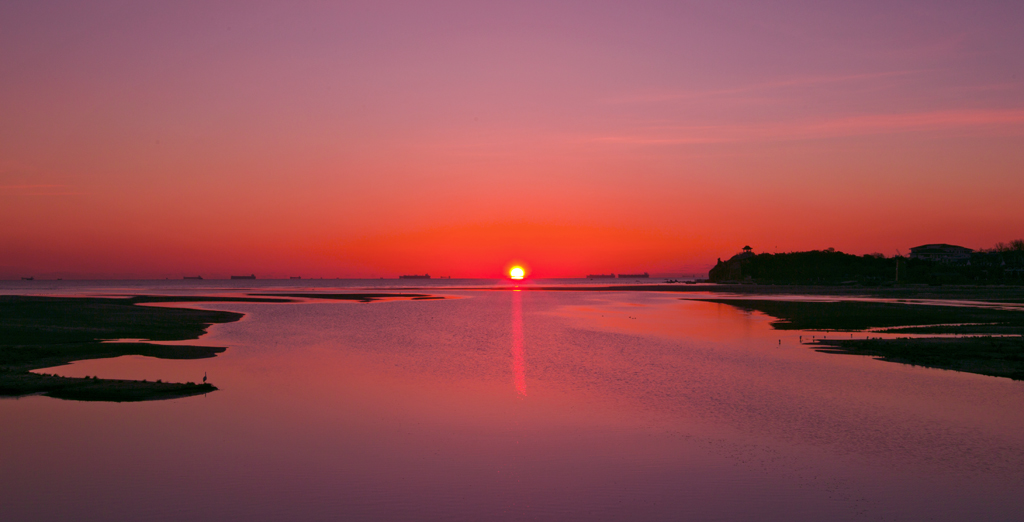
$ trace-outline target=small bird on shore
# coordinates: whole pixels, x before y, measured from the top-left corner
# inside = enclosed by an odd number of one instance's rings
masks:
[[[205,371],[204,373],[203,382],[205,384],[207,380],[207,376]]]

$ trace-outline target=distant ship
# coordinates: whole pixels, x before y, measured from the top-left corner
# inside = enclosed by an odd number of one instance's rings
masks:
[[[641,274],[619,274],[618,277],[621,278],[650,278],[649,273],[645,272]]]
[[[591,274],[586,277],[589,279],[613,278],[617,276],[613,273],[611,274]]]
[[[253,273],[252,275],[246,276],[236,276],[234,275],[230,277],[233,280],[247,280],[251,279],[252,280],[256,279],[255,275]]]
[[[290,279],[295,280],[300,280],[301,278],[301,276],[291,276]]]
[[[401,275],[400,274],[399,279],[431,279],[431,277],[428,273],[423,275]]]
[[[30,277],[22,277],[21,279],[25,281],[32,281],[34,280],[34,276]]]
[[[188,280],[201,280],[203,279],[202,276],[184,276],[183,279]]]

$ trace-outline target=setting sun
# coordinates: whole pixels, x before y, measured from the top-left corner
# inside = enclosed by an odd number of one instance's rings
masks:
[[[521,280],[524,278],[525,272],[523,268],[518,266],[514,266],[509,273],[511,279],[517,280]]]

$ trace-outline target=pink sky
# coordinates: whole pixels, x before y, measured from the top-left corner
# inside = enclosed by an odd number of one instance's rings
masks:
[[[254,273],[261,277],[393,277],[401,273],[497,277],[513,259],[527,263],[536,277],[579,276],[595,272],[696,273],[747,244],[762,252],[833,248],[853,253],[894,253],[925,242],[949,242],[979,249],[1024,235],[1024,115],[1024,5],[1014,2],[963,5],[911,2],[511,3],[170,2],[164,4],[44,2],[0,4],[0,277],[210,277]]]

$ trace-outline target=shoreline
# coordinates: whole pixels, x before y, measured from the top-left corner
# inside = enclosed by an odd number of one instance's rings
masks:
[[[648,285],[543,286],[499,287],[484,290],[616,292],[713,293],[723,297],[678,297],[728,305],[765,314],[775,318],[771,328],[782,330],[869,332],[915,336],[886,339],[820,339],[810,345],[824,353],[867,355],[887,361],[1024,380],[1024,311],[972,305],[1024,302],[1024,287],[874,287],[761,285]],[[39,395],[71,400],[123,402],[180,398],[217,391],[213,384],[172,383],[90,378],[70,378],[33,372],[76,361],[134,355],[168,359],[196,359],[214,357],[226,349],[222,347],[152,344],[161,341],[186,341],[200,338],[210,325],[239,321],[242,313],[169,306],[137,306],[151,304],[224,303],[298,303],[301,298],[369,303],[377,301],[446,299],[430,293],[340,292],[336,290],[323,293],[251,293],[243,296],[143,295],[116,297],[65,297],[0,295],[0,398]],[[937,299],[953,301],[943,305],[902,302],[898,299]],[[841,300],[784,300],[784,296],[836,297]],[[886,298],[898,301],[857,301],[842,298]],[[455,290],[459,288],[422,288],[428,292]],[[971,337],[927,337],[952,334]],[[113,339],[134,340],[130,342],[102,342]]]
[[[1006,337],[972,336],[955,338],[940,338],[936,337],[883,339],[824,339],[814,341],[815,350],[822,353],[869,356],[879,360],[917,366],[964,372],[1024,381],[1024,337]]]
[[[1024,311],[963,306],[945,306],[891,302],[837,301],[787,301],[748,298],[744,299],[694,299],[700,301],[725,304],[746,310],[760,312],[777,319],[771,323],[773,329],[834,332],[855,332],[896,335],[904,334],[909,337],[855,339],[817,339],[805,344],[822,353],[871,356],[884,361],[1020,380],[1024,380]]]
[[[225,351],[224,347],[155,344],[166,341],[186,341],[200,338],[210,325],[239,321],[243,313],[187,308],[188,303],[257,303],[284,304],[301,302],[293,298],[312,298],[355,301],[364,303],[392,299],[429,300],[445,298],[428,294],[366,293],[336,294],[277,294],[238,296],[218,296],[136,295],[124,297],[63,297],[20,295],[0,295],[0,398],[14,398],[32,395],[41,395],[68,400],[125,402],[181,398],[217,391],[211,383],[179,383],[89,378],[73,378],[37,373],[33,370],[56,367],[77,361],[135,355],[166,359],[197,359],[214,357]],[[145,306],[153,304],[180,304],[185,306]],[[122,339],[142,341],[122,342],[105,342]]]
[[[701,293],[701,292],[755,296],[759,295],[770,296],[791,295],[849,297],[866,297],[896,299],[933,299],[1000,302],[1024,304],[1024,285],[949,285],[941,286],[919,285],[871,286],[847,285],[768,285],[746,284],[660,284],[633,285],[571,286],[564,285],[550,286],[524,286],[516,288],[497,288],[497,290],[517,289],[523,290],[574,291],[639,291],[677,293]]]
[[[217,301],[209,298],[175,298],[160,296],[137,296],[129,298],[54,297],[34,296],[0,296],[0,397],[14,398],[32,395],[40,395],[69,400],[127,402],[181,398],[217,391],[217,387],[208,383],[172,383],[90,378],[74,378],[35,373],[34,370],[59,366],[76,361],[134,355],[139,355],[167,359],[196,359],[213,357],[226,350],[222,347],[161,345],[144,342],[111,343],[102,341],[112,339],[146,339],[152,341],[178,341],[198,339],[213,324],[237,321],[244,316],[239,313],[166,307],[136,306],[140,304],[191,300],[202,302]]]

